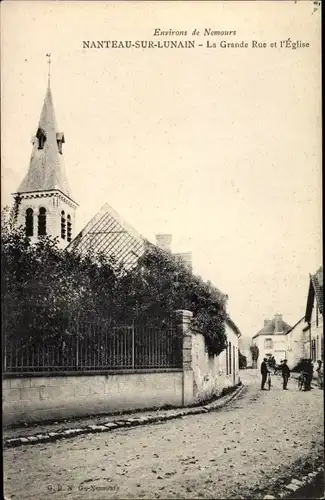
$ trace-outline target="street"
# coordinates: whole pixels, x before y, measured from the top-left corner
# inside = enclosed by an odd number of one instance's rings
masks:
[[[9,499],[40,500],[44,498],[78,500],[124,498],[263,498],[265,491],[283,477],[299,472],[299,464],[307,464],[312,468],[323,452],[323,392],[316,388],[309,392],[298,392],[296,381],[290,378],[287,391],[283,391],[280,377],[273,377],[271,391],[260,391],[260,376],[255,370],[241,371],[240,376],[247,388],[240,396],[219,412],[189,416],[163,423],[113,431],[109,433],[84,435],[71,439],[4,450],[5,492]]]

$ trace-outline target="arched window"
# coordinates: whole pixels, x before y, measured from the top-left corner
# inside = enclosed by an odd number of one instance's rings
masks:
[[[67,217],[67,241],[70,242],[71,242],[72,238],[72,224],[71,217],[69,214]]]
[[[29,207],[26,211],[25,220],[25,228],[27,236],[33,236],[34,229],[33,218],[33,210],[30,208]]]
[[[38,221],[38,234],[39,236],[46,235],[46,209],[43,207],[42,206],[39,210]]]
[[[61,238],[64,239],[66,238],[66,224],[65,213],[63,210],[61,213]]]

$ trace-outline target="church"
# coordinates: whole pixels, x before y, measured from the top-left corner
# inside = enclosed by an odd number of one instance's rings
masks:
[[[147,247],[151,243],[127,223],[107,202],[100,210],[86,225],[79,233],[75,234],[76,213],[78,205],[73,196],[69,184],[64,159],[64,150],[65,138],[64,134],[58,127],[56,120],[49,75],[45,97],[35,135],[32,139],[32,150],[27,174],[14,194],[14,221],[16,225],[24,227],[27,234],[34,243],[40,236],[47,235],[56,237],[60,248],[82,253],[104,253],[126,268],[134,266]],[[170,252],[172,234],[156,234],[156,245],[163,250]],[[192,259],[191,252],[174,254],[175,258],[180,259],[192,270]]]

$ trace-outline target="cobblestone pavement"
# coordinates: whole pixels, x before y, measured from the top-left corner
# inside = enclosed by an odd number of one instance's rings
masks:
[[[259,391],[259,378],[256,372],[247,370],[240,374],[249,389],[222,411],[184,417],[164,423],[118,430],[107,434],[93,434],[80,436],[73,439],[4,450],[5,492],[9,499],[40,500],[44,498],[77,500],[123,498],[262,498],[280,477],[290,477],[299,472],[299,464],[308,464],[311,470],[323,452],[323,393],[318,388],[308,392],[298,392],[296,381],[290,379],[287,392],[282,390],[279,378],[274,377],[271,391]]]

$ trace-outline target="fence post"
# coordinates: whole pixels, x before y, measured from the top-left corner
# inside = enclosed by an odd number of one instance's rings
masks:
[[[176,327],[177,334],[183,339],[182,346],[182,405],[184,406],[191,403],[193,400],[193,382],[192,359],[192,334],[190,326],[193,315],[192,311],[182,310],[175,311]]]
[[[136,368],[135,367],[135,321],[133,318],[132,325],[132,369]]]
[[[76,369],[78,369],[79,365],[79,313],[77,314],[76,327],[76,334],[77,332],[76,341]]]

